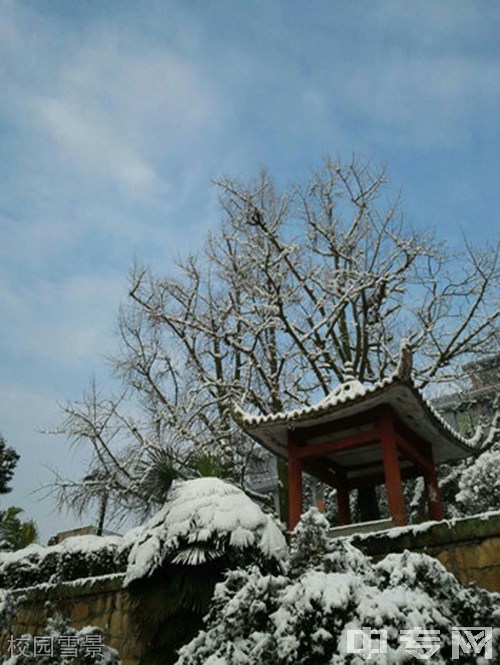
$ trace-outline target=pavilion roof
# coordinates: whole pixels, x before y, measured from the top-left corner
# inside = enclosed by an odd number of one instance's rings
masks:
[[[431,444],[436,463],[466,457],[477,451],[480,442],[478,436],[468,439],[456,432],[435,409],[429,401],[416,386],[412,377],[412,356],[409,347],[402,345],[399,361],[395,370],[388,376],[372,384],[362,384],[351,374],[347,376],[345,381],[317,404],[274,414],[256,415],[248,413],[237,406],[233,406],[233,417],[244,430],[267,449],[283,457],[287,457],[288,432],[293,430],[298,434],[305,434],[320,425],[326,425],[330,435],[343,427],[342,423],[351,420],[349,432],[362,431],[367,427],[363,424],[356,428],[356,416],[362,422],[361,415],[384,406],[390,406],[404,425],[413,432]]]

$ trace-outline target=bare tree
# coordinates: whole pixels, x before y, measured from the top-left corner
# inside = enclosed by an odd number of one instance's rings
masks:
[[[265,171],[251,184],[228,178],[216,181],[223,218],[219,229],[208,237],[202,252],[179,261],[168,277],[154,276],[148,268],[135,267],[130,276],[129,301],[120,316],[121,353],[113,365],[126,390],[127,398],[135,400],[136,419],[125,415],[123,399],[100,402],[94,406],[69,404],[66,408],[67,423],[60,429],[73,439],[87,439],[93,446],[95,462],[106,481],[110,496],[118,505],[141,504],[144,481],[155,459],[166,459],[178,472],[191,474],[190,455],[209,454],[231,467],[244,487],[253,446],[231,422],[231,403],[235,400],[260,413],[272,413],[311,402],[326,394],[342,379],[345,362],[352,362],[360,381],[375,381],[395,367],[401,338],[408,339],[415,357],[416,379],[421,388],[457,379],[465,359],[490,352],[498,343],[498,304],[494,299],[498,284],[498,246],[479,250],[464,240],[462,249],[452,252],[430,233],[412,230],[404,222],[399,202],[387,199],[385,171],[354,159],[345,165],[328,159],[306,184],[280,191]],[[84,494],[84,483],[77,482],[70,495]],[[280,476],[284,484],[287,470],[281,464]]]

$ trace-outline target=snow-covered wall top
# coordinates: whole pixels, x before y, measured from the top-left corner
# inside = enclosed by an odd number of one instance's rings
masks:
[[[124,572],[127,556],[122,536],[102,536],[87,535],[68,538],[57,545],[45,546],[33,544],[16,552],[0,552],[0,588],[21,588],[48,583],[55,583]]]

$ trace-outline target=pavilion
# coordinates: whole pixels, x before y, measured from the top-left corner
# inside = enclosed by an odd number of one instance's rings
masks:
[[[234,418],[245,431],[265,448],[288,461],[289,495],[289,528],[293,529],[302,514],[302,473],[306,472],[337,490],[339,525],[351,524],[349,497],[351,490],[372,491],[376,485],[385,484],[390,515],[394,524],[400,526],[408,524],[403,492],[403,480],[420,476],[424,478],[429,520],[442,520],[444,515],[436,473],[437,464],[470,456],[477,447],[452,429],[416,387],[412,378],[412,352],[403,344],[396,370],[389,376],[371,385],[364,385],[355,378],[351,364],[346,364],[344,382],[316,405],[300,408],[287,412],[264,415],[250,415],[236,406],[233,411]]]

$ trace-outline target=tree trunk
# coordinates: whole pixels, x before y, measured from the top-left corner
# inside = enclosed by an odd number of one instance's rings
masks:
[[[97,528],[96,535],[103,536],[105,518],[108,500],[108,493],[104,492],[101,496],[99,507],[99,511]]]

